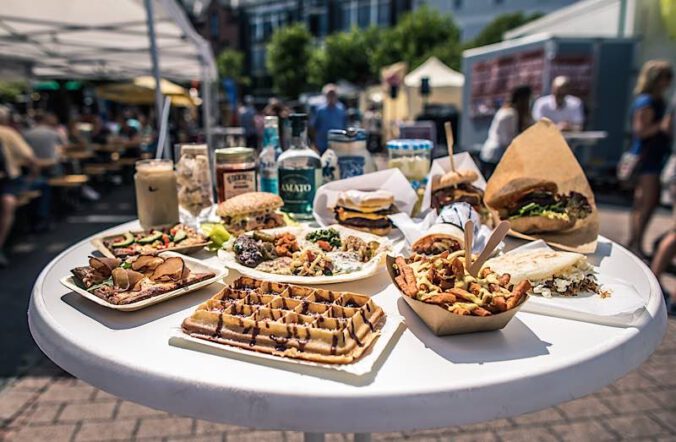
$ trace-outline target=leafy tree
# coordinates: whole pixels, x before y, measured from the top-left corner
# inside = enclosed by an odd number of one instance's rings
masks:
[[[325,39],[324,46],[313,51],[309,67],[309,79],[310,83],[317,86],[342,79],[361,85],[367,83],[373,76],[370,60],[378,43],[376,36],[379,32],[379,28],[373,27],[365,30],[354,28],[349,32],[343,32],[332,34]]]
[[[452,67],[457,69],[460,64],[460,45],[459,40],[460,32],[451,15],[445,15],[424,6],[404,15],[395,27],[384,30],[380,38],[380,42],[372,58],[372,71],[379,71],[381,67],[399,61],[405,61],[409,64],[409,68],[413,69],[421,64],[431,55],[436,54],[443,61]]]
[[[312,34],[301,24],[296,24],[278,29],[272,36],[267,46],[266,65],[269,73],[272,77],[273,87],[277,94],[289,97],[296,97],[305,90],[307,85],[309,61],[312,53]]]
[[[483,46],[496,43],[502,41],[504,33],[543,16],[541,12],[535,12],[531,14],[524,14],[522,11],[514,13],[506,13],[495,17],[476,37],[465,44],[465,48],[470,48]]]
[[[25,81],[0,81],[0,101],[14,102],[18,97],[21,94],[26,90],[27,84]],[[30,100],[30,97],[27,98]]]
[[[223,78],[232,78],[237,83],[241,85],[249,85],[250,80],[244,73],[244,54],[239,51],[231,49],[225,49],[219,53],[216,59],[217,68],[219,76]]]

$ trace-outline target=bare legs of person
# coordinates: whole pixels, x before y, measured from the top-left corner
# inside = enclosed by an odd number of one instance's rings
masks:
[[[651,266],[651,270],[659,279],[662,274],[667,268],[676,254],[676,225],[673,230],[665,235],[660,242],[655,253]],[[670,301],[675,302],[673,296]],[[670,292],[668,295],[672,295]]]
[[[634,200],[631,214],[630,215],[630,239],[628,243],[628,248],[634,253],[639,256],[644,256],[642,249],[644,235],[653,213],[659,203],[660,191],[660,185],[659,176],[655,174],[639,175],[634,192]]]
[[[9,263],[3,249],[8,236],[12,227],[17,202],[16,197],[12,194],[2,194],[0,197],[0,267],[6,267]]]

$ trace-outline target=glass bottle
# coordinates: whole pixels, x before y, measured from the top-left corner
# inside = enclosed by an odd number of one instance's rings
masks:
[[[277,158],[280,150],[278,131],[278,120],[276,116],[266,116],[263,137],[263,146],[259,158],[259,191],[279,194],[279,188]]]
[[[314,197],[317,189],[322,183],[322,172],[320,156],[307,145],[307,114],[292,114],[290,118],[291,126],[291,142],[288,150],[280,155],[278,163],[279,167],[278,171],[280,195],[285,203],[282,210],[293,215],[296,219],[307,220],[313,219],[312,211]]]

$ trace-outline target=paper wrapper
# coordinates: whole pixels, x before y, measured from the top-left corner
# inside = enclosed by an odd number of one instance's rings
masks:
[[[587,254],[595,253],[599,226],[598,216],[593,193],[583,171],[559,130],[551,121],[543,119],[515,138],[505,153],[487,184],[485,194],[486,199],[513,179],[521,177],[530,177],[556,182],[559,193],[578,192],[587,197],[593,209],[592,213],[586,218],[578,221],[572,229],[563,232],[526,235],[515,231],[510,231],[511,236],[528,240],[542,239],[552,246],[569,251]]]
[[[530,300],[523,311],[527,312],[599,324],[626,327],[632,326],[639,320],[649,300],[641,295],[630,282],[618,279],[601,273],[597,268],[597,278],[602,290],[610,291],[610,297],[604,298],[594,293],[582,293],[575,297],[553,296],[549,298],[535,295],[530,296]],[[546,249],[552,250],[542,241],[535,241],[516,248],[496,259],[501,259],[510,253],[529,250]],[[490,267],[490,261],[486,264]]]
[[[377,190],[385,190],[394,194],[396,207],[403,213],[410,215],[417,201],[417,194],[406,178],[399,169],[389,169],[331,182],[322,186],[317,190],[313,204],[313,214],[318,223],[323,227],[327,227],[336,223],[335,216],[333,210],[335,206],[340,192],[350,190],[372,191]]]
[[[440,177],[451,170],[450,157],[446,156],[441,158],[435,159],[432,163],[429,175],[428,184],[425,189],[425,191],[421,205],[421,212],[431,207],[432,184],[437,177]],[[476,172],[479,178],[471,184],[483,190],[485,190],[487,184],[481,172],[469,153],[463,152],[453,155],[456,170],[472,170]]]
[[[414,299],[406,295],[400,291],[401,295],[405,301],[425,323],[435,335],[442,336],[499,330],[505,327],[525,302],[528,296],[523,296],[521,302],[513,308],[502,313],[484,317],[476,316],[465,316],[455,314],[438,305],[425,303]],[[393,266],[396,259],[388,254],[386,259],[387,267],[390,276],[394,286],[398,288],[395,279],[395,272]]]

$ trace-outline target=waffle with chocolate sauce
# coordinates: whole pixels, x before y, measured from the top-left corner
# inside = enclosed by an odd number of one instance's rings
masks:
[[[365,352],[380,334],[385,318],[384,311],[368,297],[348,292],[341,292],[263,281],[247,277],[241,277],[198,307],[194,313],[183,321],[182,328],[184,332],[193,337],[273,355],[324,363],[343,364],[354,362]]]

